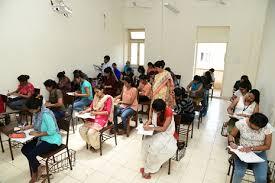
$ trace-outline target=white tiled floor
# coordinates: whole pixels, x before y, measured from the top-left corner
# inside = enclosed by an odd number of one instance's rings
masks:
[[[69,147],[77,151],[76,158],[76,163],[72,171],[68,170],[55,174],[51,182],[68,182],[72,183],[77,182],[115,183],[167,183],[171,182],[176,183],[222,183],[229,182],[229,177],[226,175],[228,167],[228,155],[225,149],[226,145],[226,139],[220,135],[221,124],[227,119],[226,114],[226,108],[229,102],[218,99],[213,99],[210,103],[208,115],[204,118],[199,130],[197,128],[197,120],[195,120],[195,124],[194,137],[189,142],[185,157],[179,162],[172,161],[172,168],[171,175],[167,175],[167,165],[164,165],[158,173],[153,175],[151,180],[146,180],[142,179],[138,169],[141,167],[140,159],[141,137],[132,131],[130,138],[123,136],[119,136],[117,146],[115,146],[112,138],[103,145],[103,156],[87,150],[85,144],[81,139],[78,132],[74,134],[70,135],[70,143]],[[7,183],[28,182],[29,178],[29,171],[27,161],[20,151],[20,149],[14,149],[15,155],[15,160],[11,161],[10,155],[8,149],[8,144],[5,143],[5,153],[0,153],[0,183]]]

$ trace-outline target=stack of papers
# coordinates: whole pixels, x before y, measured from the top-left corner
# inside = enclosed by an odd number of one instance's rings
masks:
[[[34,137],[34,136],[28,134],[32,131],[34,131],[34,129],[30,129],[28,130],[23,131],[26,135],[26,137],[24,138],[11,138],[11,141],[13,141],[21,143],[25,143],[32,140]]]
[[[148,131],[144,130],[143,125],[139,125],[136,129],[138,130],[137,133],[137,134],[142,135],[152,136],[154,131],[152,130],[153,131]]]
[[[88,113],[80,114],[77,112],[76,111],[75,116],[82,119],[95,119],[95,116],[91,115],[91,113]]]
[[[265,161],[265,160],[261,158],[253,152],[247,152],[249,153],[244,152],[240,152],[242,151],[238,150],[242,148],[242,146],[238,146],[238,148],[236,149],[232,149],[229,145],[228,148],[238,156],[241,161],[248,163],[260,163]]]

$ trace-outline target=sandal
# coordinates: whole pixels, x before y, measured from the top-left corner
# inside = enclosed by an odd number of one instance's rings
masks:
[[[144,168],[140,168],[140,172],[143,176],[144,172]]]
[[[147,174],[145,173],[141,176],[145,179],[151,179],[151,177],[150,173]]]

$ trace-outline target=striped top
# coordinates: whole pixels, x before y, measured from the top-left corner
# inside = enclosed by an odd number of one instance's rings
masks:
[[[195,115],[193,103],[192,99],[188,97],[185,98],[181,99],[183,100],[176,100],[176,104],[175,111],[177,114],[186,114]]]

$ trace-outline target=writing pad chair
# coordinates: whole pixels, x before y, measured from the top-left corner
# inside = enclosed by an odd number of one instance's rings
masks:
[[[135,111],[133,115],[128,117],[128,118],[126,122],[126,126],[127,124],[126,129],[126,135],[128,138],[131,130],[131,128],[136,128],[138,124],[138,111]],[[135,123],[135,126],[131,127],[130,122],[131,122],[131,118]]]
[[[48,181],[48,183],[50,183],[49,162],[49,161],[52,157],[54,159],[55,155],[64,150],[68,151],[67,152],[67,157],[69,161],[70,168],[72,171],[72,161],[71,163],[72,157],[71,159],[68,146],[69,138],[69,133],[70,125],[70,121],[69,121],[65,119],[60,119],[57,123],[60,130],[62,130],[66,131],[66,144],[62,144],[55,150],[46,154],[41,155],[40,157],[44,159],[46,163],[46,169],[47,175],[46,173],[46,178]]]
[[[175,75],[175,78],[176,82],[175,80],[176,86],[180,86],[181,80],[181,75]]]
[[[201,104],[202,99],[197,100],[199,101],[193,101],[194,111],[198,112],[199,113],[198,120],[198,130],[200,126],[200,123],[202,123],[202,114],[203,106]]]
[[[181,123],[182,120],[181,115],[176,114],[175,116],[174,114],[174,120],[176,124],[176,131],[177,131],[179,135],[179,138],[178,142],[181,143],[183,142],[180,139],[180,135],[182,135],[186,137],[185,140],[185,147],[187,147],[188,146],[189,134],[191,131],[191,138],[193,138],[193,131],[194,125],[193,121],[189,121],[185,124],[182,125],[183,126],[181,129]],[[187,129],[185,128],[184,127],[185,126],[187,126]]]
[[[115,141],[115,145],[117,145],[117,137],[116,130],[114,130],[114,134],[112,135],[111,135],[107,133],[104,132],[108,132],[106,131],[111,130],[115,128],[114,123],[110,122],[109,122],[105,125],[106,126],[99,131],[100,136],[99,141],[100,139],[100,156],[102,156],[102,146],[104,142],[114,137]],[[86,148],[88,149],[89,147],[88,143],[86,143]]]

